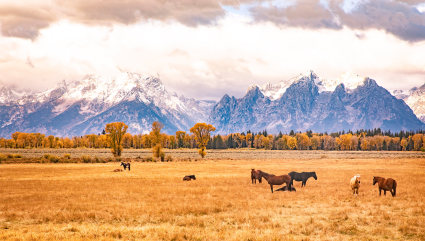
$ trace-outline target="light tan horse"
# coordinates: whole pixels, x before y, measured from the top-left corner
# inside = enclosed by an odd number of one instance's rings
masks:
[[[358,193],[360,185],[360,174],[356,174],[350,181],[350,185],[354,195],[358,195]]]

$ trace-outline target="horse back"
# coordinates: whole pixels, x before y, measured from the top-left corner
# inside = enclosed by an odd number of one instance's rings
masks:
[[[396,181],[395,180],[391,178],[386,178],[388,179],[383,180],[381,188],[386,188],[384,189],[391,190],[394,186],[394,189],[397,185]]]

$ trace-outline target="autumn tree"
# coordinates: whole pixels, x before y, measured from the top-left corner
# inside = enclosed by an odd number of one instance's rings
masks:
[[[311,143],[310,139],[307,134],[303,133],[297,133],[296,136],[297,144],[297,148],[300,150],[308,150],[311,145]]]
[[[150,133],[150,139],[154,158],[164,158],[165,155],[162,150],[162,138],[161,129],[163,128],[163,124],[157,121],[154,121],[152,125],[152,129]]]
[[[190,130],[190,131],[194,136],[199,148],[199,151],[198,151],[202,158],[204,158],[206,154],[206,147],[210,138],[210,134],[211,132],[216,130],[216,128],[210,124],[202,123],[196,123]]]
[[[414,148],[412,148],[416,151],[419,151],[421,149],[422,145],[423,134],[416,134],[412,136],[412,140],[414,144]]]
[[[128,128],[128,127],[125,123],[121,122],[113,122],[115,123],[111,123],[107,124],[105,130],[107,134],[110,144],[112,153],[115,157],[120,156],[123,149],[122,144],[122,140]]]
[[[311,148],[314,150],[318,150],[320,147],[321,142],[320,141],[320,137],[316,135],[313,135],[311,138]]]
[[[184,139],[186,135],[186,132],[182,131],[177,131],[175,135],[177,140],[177,144],[178,148],[183,148],[184,146]]]
[[[289,150],[292,150],[296,148],[297,146],[297,139],[295,137],[289,136],[287,140],[287,146]]]

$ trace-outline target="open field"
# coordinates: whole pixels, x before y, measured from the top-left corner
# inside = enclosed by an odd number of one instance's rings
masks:
[[[207,154],[206,159],[211,160],[250,160],[291,159],[316,159],[320,158],[341,159],[358,159],[391,158],[395,159],[406,158],[425,158],[425,152],[403,151],[320,151],[275,150],[253,149],[245,149],[207,150]],[[65,154],[69,154],[73,157],[80,157],[86,155],[94,157],[105,158],[112,157],[110,149],[78,148],[73,148],[51,149],[47,148],[35,149],[12,149],[0,148],[0,154],[19,154],[26,158],[38,158],[45,154],[61,156]],[[171,155],[176,159],[201,159],[196,149],[164,149],[165,155]],[[122,158],[127,159],[138,159],[152,156],[152,149],[123,149]]]
[[[199,161],[186,162],[148,163],[133,162],[131,172],[111,172],[120,165],[116,162],[93,164],[0,164],[0,240],[239,240],[425,240],[425,157],[423,153],[407,152],[334,152],[241,150],[208,151],[207,160],[200,160],[195,150],[167,151],[177,158],[185,158],[192,155]],[[270,187],[265,183],[252,185],[250,178],[251,167],[275,174],[285,174],[291,171],[317,171],[318,180],[310,179],[302,189],[299,182],[294,183],[298,192],[270,192]],[[19,153],[28,158],[48,153],[77,155],[110,155],[108,150],[69,149],[59,153],[55,150],[2,150],[1,153]],[[372,175],[395,178],[398,182],[397,197],[393,198],[389,195],[378,197],[378,186],[372,186]],[[360,196],[354,197],[349,186],[349,179],[356,173],[361,174]],[[150,155],[149,150],[124,150],[127,159]],[[182,177],[187,174],[196,174],[197,181],[183,182]]]

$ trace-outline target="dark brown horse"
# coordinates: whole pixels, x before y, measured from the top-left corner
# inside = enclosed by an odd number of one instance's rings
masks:
[[[187,181],[196,180],[196,179],[195,175],[186,175],[183,179],[183,181]]]
[[[288,188],[289,191],[292,191],[291,181],[291,177],[288,175],[284,175],[278,176],[271,174],[266,173],[260,170],[258,170],[260,174],[260,176],[266,179],[271,188],[271,192],[273,193],[273,185],[281,185],[285,183]]]
[[[256,184],[256,180],[258,179],[259,183],[262,183],[262,178],[260,174],[259,170],[251,169],[251,176],[252,184]]]
[[[384,190],[384,195],[386,195],[386,191],[390,191],[393,197],[396,196],[396,191],[397,183],[394,179],[390,178],[384,179],[386,178],[380,177],[373,176],[373,184],[374,186],[377,182],[378,184],[379,190],[379,194],[381,197],[381,191]]]

